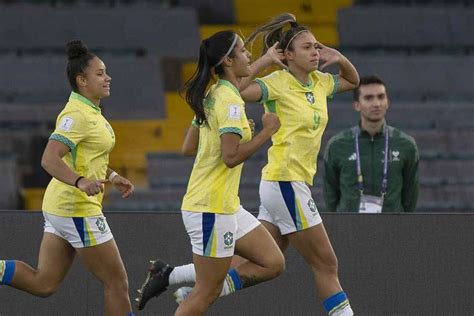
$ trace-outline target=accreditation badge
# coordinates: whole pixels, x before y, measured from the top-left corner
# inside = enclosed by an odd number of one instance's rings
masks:
[[[383,202],[383,198],[381,197],[371,195],[367,195],[363,194],[360,199],[359,213],[381,213],[382,211]]]

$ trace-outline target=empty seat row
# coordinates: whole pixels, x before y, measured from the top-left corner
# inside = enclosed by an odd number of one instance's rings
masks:
[[[191,7],[197,10],[198,15],[200,23],[213,24],[231,24],[235,23],[234,2],[233,0],[221,0],[217,1],[213,0],[177,0],[175,2],[177,6],[184,7]]]
[[[0,6],[0,50],[15,50],[62,49],[67,41],[74,39],[81,39],[94,50],[141,51],[154,55],[178,58],[188,60],[195,59],[198,55],[199,39],[197,18],[194,8],[178,8],[166,9],[159,7],[153,9],[129,8],[124,7],[111,9],[100,7],[68,8],[9,6]]]
[[[386,119],[389,125],[392,125],[400,129],[444,129],[448,130],[463,129],[470,129],[474,128],[474,121],[471,119],[474,114],[474,107],[472,103],[466,102],[437,102],[433,101],[425,102],[407,102],[393,101],[390,106],[387,113]],[[359,120],[359,114],[352,107],[351,102],[335,102],[328,105],[329,120],[328,125],[328,129],[344,129],[356,125]],[[389,96],[391,95],[389,90]]]
[[[422,6],[410,7],[388,6],[356,6],[339,10],[338,16],[340,40],[341,46],[358,47],[385,47],[389,48],[400,47],[410,48],[441,47],[447,48],[460,47],[473,47],[474,41],[471,31],[474,27],[474,7],[460,7],[452,6],[430,7]]]
[[[420,5],[427,6],[425,5],[440,6],[467,6],[474,5],[474,0],[356,0],[355,3],[357,5],[378,5],[382,4],[397,5],[406,6],[415,5],[419,6]]]
[[[298,0],[284,1],[262,0],[257,1],[251,0],[234,0],[236,18],[238,23],[255,24],[259,24],[268,21],[272,18],[284,12],[289,12],[295,15],[299,23],[304,24],[311,24],[315,23],[322,24],[335,24],[336,22],[338,9],[352,5],[353,0],[334,0],[330,1],[324,0]]]
[[[474,80],[474,73],[466,70],[474,68],[474,55],[428,54],[418,54],[412,55],[398,54],[354,53],[349,52],[346,54],[353,63],[361,76],[377,74],[385,81],[389,94],[392,99],[432,100],[440,99],[447,100],[471,100],[474,96],[474,91],[470,85]]]
[[[155,119],[164,117],[164,105],[165,99],[160,61],[157,57],[148,57],[138,58],[127,56],[122,57],[106,55],[100,57],[106,65],[108,74],[112,77],[111,90],[111,96],[103,100],[101,104],[102,109],[108,119]],[[62,106],[67,102],[71,89],[66,74],[66,56],[37,56],[17,57],[9,55],[0,57],[0,71],[3,75],[0,79],[0,104],[10,103],[17,104],[21,114],[21,104],[36,104],[39,109],[45,109],[50,105],[56,110],[58,104]],[[13,120],[16,116],[14,107],[4,107],[0,105],[0,111],[8,111],[4,114],[11,113]],[[46,110],[47,112],[38,115],[38,119],[44,119],[45,114],[50,115],[52,111]],[[10,115],[0,115],[0,120],[10,120]],[[34,114],[23,111],[27,117]]]
[[[19,181],[17,173],[18,169],[17,161],[15,156],[10,154],[0,154],[0,174],[2,175],[0,183],[0,189],[2,193],[0,196],[0,209],[17,209],[19,196],[18,195],[18,181]]]

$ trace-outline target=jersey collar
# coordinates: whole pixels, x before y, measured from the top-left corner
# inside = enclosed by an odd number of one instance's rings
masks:
[[[237,96],[241,97],[239,90],[230,82],[226,80],[223,79],[219,79],[217,83],[219,85],[223,85],[228,87],[237,94]]]
[[[91,107],[100,113],[101,111],[102,110],[88,99],[76,92],[72,91],[70,96],[69,99],[70,100],[74,99],[79,101]]]
[[[315,84],[315,83],[311,75],[312,74],[309,74],[309,78],[310,82],[307,84],[306,84],[302,82],[298,79],[288,70],[284,69],[283,71],[285,71],[289,73],[299,85],[303,88],[312,90],[314,88]]]

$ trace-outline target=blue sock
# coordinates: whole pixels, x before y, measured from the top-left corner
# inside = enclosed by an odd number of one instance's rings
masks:
[[[349,302],[346,293],[342,291],[340,292],[335,294],[326,299],[323,303],[325,309],[328,314],[330,315],[336,311],[341,309],[349,305]]]
[[[134,316],[136,315],[132,312],[131,312],[126,315],[128,316]]]
[[[226,278],[227,282],[232,284],[233,285],[232,289],[233,291],[232,292],[238,291],[238,290],[242,289],[243,285],[240,277],[236,269],[230,269]]]
[[[10,285],[14,275],[15,271],[16,264],[14,260],[0,260],[0,284],[6,285]]]

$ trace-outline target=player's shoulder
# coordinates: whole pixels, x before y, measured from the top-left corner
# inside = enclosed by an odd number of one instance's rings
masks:
[[[276,70],[267,75],[260,78],[259,79],[263,81],[273,81],[277,82],[281,80],[285,80],[288,76],[290,76],[289,72],[285,70]]]
[[[73,102],[69,101],[57,116],[58,120],[65,118],[63,117],[68,117],[76,121],[80,121],[87,120],[87,112],[85,111],[81,111],[80,107],[79,107]]]

